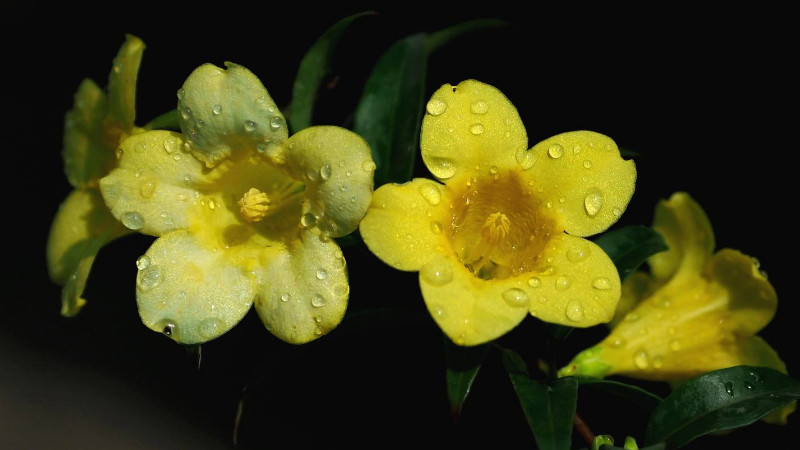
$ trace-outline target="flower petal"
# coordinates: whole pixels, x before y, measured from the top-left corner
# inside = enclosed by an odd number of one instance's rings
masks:
[[[108,146],[105,141],[105,129],[103,123],[107,113],[107,100],[102,90],[91,79],[85,79],[81,84],[75,94],[73,107],[65,116],[63,146],[63,157],[66,176],[73,187],[85,187],[94,183],[108,172],[115,162],[113,149]]]
[[[118,167],[100,181],[100,188],[106,203],[114,216],[130,229],[144,233],[157,236],[172,230],[189,228],[191,220],[191,209],[206,198],[200,192],[208,189],[221,173],[220,168],[210,172],[186,150],[184,138],[181,134],[167,131],[150,131],[134,135],[124,140],[117,151],[120,156]]]
[[[235,265],[228,257],[227,252],[208,249],[188,231],[180,230],[161,236],[137,262],[139,270],[136,280],[139,314],[144,324],[152,330],[163,333],[180,343],[189,344],[205,342],[222,335],[238,323],[251,308],[255,292],[255,282],[247,272],[249,268],[245,264]],[[255,259],[249,263],[257,264]]]
[[[561,211],[566,232],[578,236],[590,236],[605,230],[617,221],[626,208],[634,192],[636,176],[636,169],[633,160],[623,160],[614,141],[605,135],[589,131],[575,131],[556,135],[537,144],[529,151],[527,157],[535,161],[530,170],[525,172],[539,192]]]
[[[191,143],[192,153],[209,167],[213,167],[237,150],[254,150],[265,151],[270,147],[284,141],[288,134],[284,118],[260,80],[246,68],[232,63],[226,63],[227,70],[206,63],[193,71],[178,92],[181,130]]]
[[[609,322],[612,318],[621,294],[621,285],[618,273],[612,261],[602,249],[592,242],[579,237],[564,234],[552,238],[546,258],[547,264],[540,273],[525,277],[525,288],[531,298],[530,305],[531,314],[547,322],[576,327],[587,327],[602,323]]]
[[[777,307],[777,295],[771,284],[758,269],[757,263],[750,257],[736,250],[728,249],[722,249],[713,256],[706,268],[706,272],[716,285],[721,286],[726,292],[718,296],[727,298],[729,319],[733,324],[726,326],[740,336],[747,336],[755,334],[767,325],[774,317]]]
[[[461,346],[473,346],[488,342],[503,335],[515,327],[526,317],[531,299],[527,292],[525,281],[518,278],[511,278],[503,280],[485,280],[477,278],[460,263],[454,255],[434,254],[420,270],[420,287],[428,310],[437,324],[452,341]]]
[[[771,368],[787,375],[786,366],[777,353],[769,344],[760,337],[756,336],[750,336],[739,340],[739,362],[731,365],[747,365]],[[797,402],[794,401],[776,410],[761,419],[767,423],[783,425],[787,423],[787,417],[797,408]]]
[[[308,229],[302,229],[298,238],[288,243],[286,247],[273,246],[267,249],[263,256],[264,262],[263,268],[256,271],[260,281],[256,303],[256,309],[262,321],[270,332],[283,341],[294,344],[306,343],[328,333],[338,325],[344,317],[349,295],[349,287],[344,258],[337,244],[327,237],[315,235]]]
[[[447,240],[443,232],[443,226],[449,223],[449,202],[444,197],[447,193],[442,184],[421,177],[404,184],[385,184],[375,191],[370,208],[360,225],[360,233],[369,249],[384,262],[397,269],[408,271],[418,271],[436,253],[442,253]]]
[[[700,206],[686,192],[677,192],[671,196],[669,200],[660,200],[655,209],[653,228],[662,234],[669,249],[654,255],[647,260],[652,274],[655,279],[664,280],[675,277],[680,273],[687,274],[696,274],[700,272],[713,252],[715,244],[713,231],[708,218]]]
[[[620,301],[617,306],[612,321],[607,324],[612,329],[618,325],[625,317],[629,313],[637,307],[639,303],[650,295],[656,287],[657,283],[656,284],[646,272],[633,272],[622,284]]]
[[[108,87],[109,111],[125,133],[129,133],[134,129],[136,84],[140,64],[145,45],[140,39],[132,35],[126,35],[126,39],[114,60],[112,70],[109,77]]]
[[[500,169],[514,168],[521,164],[525,167],[531,167],[525,158],[517,159],[517,155],[524,155],[528,144],[526,131],[515,107],[497,88],[474,80],[466,80],[454,87],[446,83],[433,94],[426,108],[427,112],[422,123],[420,142],[423,161],[434,176],[444,180],[494,166]]]
[[[327,235],[335,237],[347,235],[357,228],[370,203],[373,187],[373,174],[376,167],[371,157],[371,151],[366,141],[358,135],[346,129],[333,126],[313,126],[305,129],[290,137],[282,152],[270,155],[272,161],[284,167],[290,175],[306,184],[303,212],[305,216],[304,224],[312,223]]]
[[[89,275],[92,263],[99,250],[107,243],[131,232],[113,218],[106,207],[98,191],[78,189],[73,191],[61,204],[51,226],[46,249],[49,274],[53,281],[64,286],[62,290],[62,314],[66,316],[75,316],[86,302],[82,297],[84,288]]]

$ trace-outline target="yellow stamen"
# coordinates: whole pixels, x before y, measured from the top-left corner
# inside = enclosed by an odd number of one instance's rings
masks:
[[[498,243],[505,239],[509,232],[510,228],[510,221],[506,215],[501,212],[497,212],[489,215],[483,225],[482,232],[483,237],[492,243]]]
[[[256,222],[262,220],[266,215],[271,201],[269,197],[266,193],[262,192],[255,188],[250,188],[238,202],[242,217],[249,222]]]

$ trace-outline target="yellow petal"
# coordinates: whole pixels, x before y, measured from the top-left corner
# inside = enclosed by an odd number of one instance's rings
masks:
[[[609,328],[614,328],[620,322],[644,299],[650,295],[657,285],[646,272],[635,272],[628,277],[622,284],[621,296],[613,317],[612,321],[608,323]]]
[[[133,129],[135,118],[135,107],[136,83],[140,64],[145,45],[140,39],[132,35],[126,35],[126,39],[113,62],[113,66],[109,78],[108,88],[109,98],[109,108],[111,115],[128,135]]]
[[[270,155],[270,159],[275,163],[285,168],[295,179],[300,180],[306,184],[303,212],[305,214],[304,225],[317,227],[325,234],[335,237],[343,236],[355,230],[363,217],[371,200],[375,165],[371,157],[371,151],[365,140],[358,135],[346,129],[332,126],[313,126],[305,129],[289,138],[282,152]]]
[[[777,295],[771,284],[758,269],[757,263],[750,257],[736,250],[728,249],[722,249],[713,256],[706,268],[706,273],[714,282],[727,292],[723,294],[728,300],[727,307],[732,325],[728,325],[738,336],[749,336],[755,334],[767,325],[774,317],[777,307]]]
[[[316,235],[307,229],[302,229],[298,238],[290,242],[284,247],[275,246],[265,249],[263,268],[256,271],[260,282],[257,289],[256,309],[262,321],[270,332],[283,341],[294,344],[306,343],[328,333],[340,323],[345,314],[349,293],[349,286],[344,258],[337,244],[328,238]]]
[[[771,368],[787,375],[786,366],[777,353],[768,343],[758,336],[751,336],[740,340],[739,351],[739,362],[732,365],[747,365]],[[787,423],[787,417],[797,408],[797,402],[794,401],[766,415],[762,420],[768,423],[782,425]],[[757,383],[758,379],[753,382]]]
[[[190,223],[190,211],[200,200],[200,192],[208,189],[219,176],[219,170],[210,172],[186,150],[185,141],[181,134],[167,131],[149,131],[126,138],[118,150],[119,160],[118,167],[100,181],[100,189],[106,203],[115,217],[132,230],[157,236],[172,230],[189,228]]]
[[[95,256],[91,255],[86,257],[79,261],[73,273],[66,282],[62,290],[62,294],[61,298],[62,302],[61,315],[68,317],[72,317],[78,314],[86,303],[86,299],[83,298],[83,292],[85,288]]]
[[[131,232],[120,225],[108,211],[98,191],[78,189],[72,191],[59,207],[51,226],[47,244],[47,260],[49,273],[52,280],[57,283],[63,285],[72,277],[81,261],[86,257],[95,256],[102,246],[114,239]]]
[[[102,90],[92,80],[86,79],[81,83],[75,95],[73,108],[65,115],[63,147],[63,156],[66,176],[73,187],[86,187],[95,183],[111,169],[115,162],[113,147],[107,146],[105,131],[103,124],[107,113],[107,100]]]
[[[404,184],[385,184],[375,191],[369,210],[360,225],[360,233],[369,249],[384,262],[397,269],[408,271],[417,271],[436,253],[440,253],[449,245],[443,231],[443,227],[449,224],[449,202],[446,197],[447,192],[442,185],[434,181],[422,178],[418,178]]]
[[[287,128],[284,118],[260,80],[245,67],[226,62],[227,71],[211,64],[204,64],[193,71],[178,92],[181,130],[191,144],[192,153],[209,167],[213,167],[237,150],[266,152],[271,146],[282,143],[287,137]]]
[[[429,312],[442,331],[456,344],[464,346],[473,346],[488,342],[503,335],[515,327],[525,318],[532,303],[537,301],[529,294],[529,288],[524,279],[519,278],[510,278],[502,280],[484,280],[476,277],[452,255],[434,254],[425,265],[421,266],[419,278],[422,294]]]
[[[708,218],[700,206],[686,192],[677,192],[671,196],[669,200],[662,200],[656,205],[653,227],[662,234],[669,249],[663,252],[659,252],[647,260],[654,278],[660,280],[666,280],[679,274],[696,274],[701,271],[714,249],[714,235]]]
[[[453,87],[447,83],[435,92],[428,103],[421,130],[420,142],[423,161],[434,176],[443,181],[458,175],[467,175],[477,170],[488,170],[491,166],[500,169],[510,169],[521,165],[525,168],[530,167],[531,161],[525,157],[528,142],[526,132],[516,108],[497,88],[474,80],[466,80]]]
[[[592,242],[578,237],[563,234],[550,240],[550,247],[545,254],[547,265],[538,273],[532,273],[522,277],[524,282],[523,287],[530,297],[530,313],[544,321],[575,327],[588,327],[611,320],[620,297],[621,285],[618,273],[613,263],[601,248]]]
[[[179,343],[188,344],[206,342],[223,334],[238,323],[251,308],[255,292],[254,288],[255,282],[246,268],[232,263],[226,251],[213,251],[207,248],[189,232],[181,230],[166,234],[155,241],[145,254],[137,260],[138,273],[136,279],[137,302],[141,319],[148,328],[167,335]]]
[[[626,208],[633,194],[637,175],[634,161],[622,159],[614,141],[608,137],[591,131],[575,131],[556,135],[537,144],[529,152],[535,161],[530,170],[525,172],[539,193],[562,211],[565,232],[579,236],[590,236],[605,230],[617,221]]]

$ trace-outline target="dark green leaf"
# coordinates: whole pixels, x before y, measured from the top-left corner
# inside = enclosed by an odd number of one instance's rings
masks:
[[[424,33],[418,33],[400,40],[387,50],[379,59],[370,74],[356,109],[354,121],[354,131],[363,137],[371,146],[373,159],[377,166],[374,177],[376,187],[388,182],[404,182],[410,179],[413,171],[423,111],[427,65]]]
[[[485,344],[472,347],[463,347],[455,344],[445,336],[444,341],[446,368],[446,381],[448,396],[451,407],[451,412],[454,420],[458,418],[477,374],[486,356],[489,346]]]
[[[645,444],[665,442],[669,448],[678,448],[703,435],[717,431],[730,429],[748,425],[760,419],[772,411],[800,398],[800,381],[772,369],[762,367],[736,366],[729,368],[713,371],[682,383],[659,405],[650,417],[646,431]]]
[[[512,350],[498,346],[502,352],[502,358],[505,369],[510,374],[518,374],[529,375],[527,364],[520,355]]]
[[[588,386],[620,397],[636,405],[649,412],[653,411],[663,400],[661,397],[637,386],[610,380],[588,377],[576,377],[580,386]]]
[[[180,131],[179,118],[179,114],[177,109],[174,109],[157,117],[149,122],[143,127],[147,130],[165,130]]]
[[[620,153],[623,158],[628,158],[628,159],[632,158],[640,156],[639,155],[639,153],[630,149],[626,148],[619,148]]]
[[[313,110],[319,88],[324,78],[330,73],[331,63],[337,44],[347,28],[356,19],[368,15],[376,14],[372,12],[362,12],[344,18],[333,25],[318,38],[304,56],[300,63],[297,75],[295,79],[290,107],[287,112],[286,117],[292,131],[294,133],[310,126],[312,122]]]
[[[430,34],[426,40],[426,52],[429,55],[448,43],[460,36],[470,32],[486,28],[505,26],[507,22],[497,19],[475,19],[458,24],[453,26]]]
[[[662,235],[652,228],[639,225],[631,225],[604,234],[593,241],[607,253],[616,266],[620,276],[623,281],[641,265],[646,259],[654,254],[668,249]]]
[[[664,443],[654,444],[654,445],[641,448],[638,450],[665,450],[666,446]],[[613,446],[609,445],[604,445],[600,447],[600,450],[626,450],[626,448]]]
[[[526,418],[531,428],[538,447],[543,450],[569,450],[571,446],[572,430],[577,401],[577,391],[578,383],[576,377],[563,377],[550,382],[538,382],[522,371],[527,371],[525,364],[516,353],[509,351],[503,351],[503,362],[508,372]]]

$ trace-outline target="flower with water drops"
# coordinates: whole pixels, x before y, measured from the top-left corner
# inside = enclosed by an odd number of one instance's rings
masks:
[[[650,273],[638,272],[628,277],[622,288],[622,297],[608,336],[598,344],[580,353],[560,371],[560,375],[582,375],[600,377],[615,375],[657,381],[679,382],[714,370],[740,365],[764,366],[786,373],[786,367],[777,354],[757,333],[771,321],[777,309],[777,296],[771,284],[760,271],[754,259],[736,250],[726,248],[714,252],[714,234],[707,216],[698,204],[685,192],[678,192],[656,206],[653,227],[663,235],[669,250],[655,254],[648,261]],[[795,402],[765,417],[770,422],[783,423],[795,407]]]
[[[129,223],[119,221],[110,214],[98,190],[98,181],[116,166],[118,145],[127,137],[143,131],[134,125],[135,113],[135,90],[138,71],[145,44],[134,36],[128,35],[114,60],[106,91],[89,79],[85,79],[80,85],[75,95],[73,108],[65,115],[63,157],[67,179],[74,189],[61,204],[52,223],[47,244],[47,261],[50,278],[55,282],[63,286],[61,314],[74,317],[84,305],[83,291],[96,255],[106,243],[136,230],[136,217],[128,215]]]
[[[99,182],[103,197],[113,215],[134,225],[140,232],[158,237],[137,265],[137,303],[143,324],[183,344],[201,343],[219,337],[237,324],[253,306],[270,333],[289,343],[306,343],[334,329],[343,318],[350,293],[345,262],[334,239],[354,231],[370,203],[374,168],[370,148],[361,137],[345,129],[331,126],[309,127],[289,137],[286,122],[259,79],[246,68],[228,62],[226,70],[207,63],[192,71],[178,94],[181,132],[149,131],[125,139],[118,167]]]
[[[456,344],[468,346],[484,343],[503,335],[522,321],[528,313],[545,321],[585,328],[611,319],[620,296],[620,280],[615,266],[602,249],[584,238],[603,231],[615,223],[633,195],[636,173],[634,162],[623,160],[615,143],[606,136],[588,131],[569,132],[552,137],[529,149],[526,131],[514,106],[498,89],[472,79],[455,86],[445,85],[435,92],[427,105],[421,132],[421,152],[424,163],[438,181],[422,178],[401,185],[387,184],[377,189],[369,209],[359,228],[366,244],[380,259],[399,270],[418,271],[422,294],[433,319]],[[590,169],[583,163],[591,159]]]

